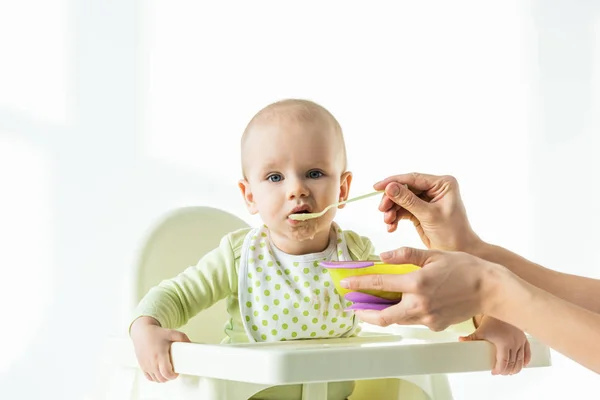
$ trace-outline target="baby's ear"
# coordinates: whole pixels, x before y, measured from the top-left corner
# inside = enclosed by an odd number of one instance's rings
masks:
[[[348,199],[348,197],[352,180],[352,173],[349,171],[347,171],[342,174],[340,182],[340,188],[339,201],[343,201]],[[339,209],[343,208],[346,204],[341,204],[343,205],[338,206]]]
[[[238,182],[238,187],[239,187],[249,212],[253,215],[257,213],[258,211],[254,202],[253,195],[251,190],[250,185],[247,181],[243,179]]]

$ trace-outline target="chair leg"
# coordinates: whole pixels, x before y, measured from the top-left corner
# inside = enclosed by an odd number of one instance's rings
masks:
[[[236,381],[231,381],[205,377],[200,377],[184,375],[180,375],[178,379],[179,383],[178,386],[176,399],[179,400],[246,400],[256,393],[270,386]]]
[[[235,381],[226,381],[226,400],[247,400],[255,394],[272,386],[266,385],[243,382]]]
[[[327,395],[328,385],[326,381],[321,383],[303,384],[302,389],[302,400],[327,400]]]
[[[453,400],[452,392],[447,375],[443,374],[436,374],[430,375],[431,389],[431,395],[432,399],[437,400]]]
[[[169,398],[175,400],[195,400],[200,399],[213,400],[226,399],[226,388],[223,381],[216,379],[180,374],[176,381],[174,381],[175,385],[174,389]]]
[[[197,385],[196,390],[192,390],[192,386],[189,384],[189,396],[187,396],[185,400],[203,399],[210,400],[215,400],[228,399],[226,382],[222,380],[218,379],[204,377],[200,377],[198,387]]]

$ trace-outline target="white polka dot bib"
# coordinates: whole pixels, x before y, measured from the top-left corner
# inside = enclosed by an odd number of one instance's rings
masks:
[[[240,309],[245,330],[251,341],[266,342],[289,340],[345,337],[357,333],[358,325],[353,312],[343,310],[351,304],[343,299],[336,290],[327,270],[318,264],[323,261],[351,261],[342,231],[334,223],[329,246],[324,252],[297,256],[284,253],[271,244],[268,228],[264,227],[253,229],[246,237],[243,245],[239,270],[238,294]]]

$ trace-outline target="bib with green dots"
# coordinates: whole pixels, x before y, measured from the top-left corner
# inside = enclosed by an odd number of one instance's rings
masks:
[[[245,238],[240,261],[238,287],[239,304],[245,331],[251,341],[266,342],[290,340],[346,337],[358,333],[358,325],[353,312],[343,310],[352,303],[344,300],[338,293],[327,270],[318,264],[323,261],[351,261],[343,233],[334,222],[329,247],[321,253],[295,256],[284,253],[271,244],[268,230],[265,226],[251,230]]]

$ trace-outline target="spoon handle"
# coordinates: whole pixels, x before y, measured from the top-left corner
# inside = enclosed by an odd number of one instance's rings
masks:
[[[376,191],[371,193],[370,193],[359,196],[340,202],[330,206],[330,207],[334,206],[338,206],[340,205],[349,203],[360,200],[377,195],[378,194],[383,193],[383,191]]]

